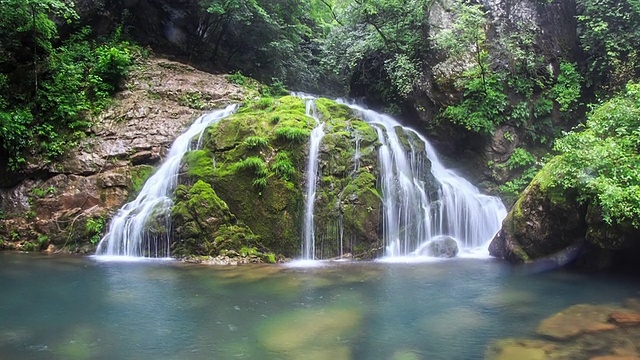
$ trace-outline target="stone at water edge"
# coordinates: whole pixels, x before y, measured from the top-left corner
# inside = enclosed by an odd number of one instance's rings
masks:
[[[431,240],[427,243],[426,247],[419,250],[417,255],[425,255],[433,257],[449,258],[453,258],[458,254],[459,250],[458,244],[456,240],[449,236],[440,236]]]

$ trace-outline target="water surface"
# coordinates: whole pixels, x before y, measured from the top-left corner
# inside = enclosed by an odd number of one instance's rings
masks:
[[[494,259],[460,259],[411,264],[370,262],[362,263],[339,262],[310,268],[263,265],[216,267],[189,265],[173,261],[108,262],[89,257],[66,257],[35,254],[0,253],[0,358],[5,359],[330,359],[481,359],[490,340],[507,337],[528,336],[542,319],[573,304],[582,303],[618,303],[628,296],[637,296],[640,284],[629,280],[604,276],[594,277],[561,271],[530,275],[516,274],[509,265]]]

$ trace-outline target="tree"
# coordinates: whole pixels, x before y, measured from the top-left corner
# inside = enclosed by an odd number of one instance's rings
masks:
[[[384,102],[394,102],[406,98],[415,88],[419,81],[423,63],[428,49],[428,15],[432,0],[351,0],[337,3],[332,9],[336,19],[336,25],[328,37],[327,46],[327,63],[330,68],[349,79],[352,92],[371,95],[379,92]]]
[[[640,1],[636,0],[577,0],[579,12],[578,18],[578,32],[580,39],[580,44],[587,56],[588,71],[591,84],[606,91],[615,91],[624,87],[628,81],[640,76],[640,50],[636,47],[640,36]]]
[[[18,63],[30,58],[33,69],[34,93],[38,91],[38,62],[52,51],[52,41],[57,35],[57,28],[51,16],[66,20],[70,20],[78,17],[72,6],[63,1],[55,0],[2,0],[0,8],[0,48],[2,52],[0,56],[0,67],[14,66]],[[27,55],[24,48],[28,48],[32,51]]]

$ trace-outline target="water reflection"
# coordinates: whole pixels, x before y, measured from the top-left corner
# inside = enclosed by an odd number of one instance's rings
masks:
[[[152,359],[310,359],[480,359],[493,339],[530,336],[542,319],[573,304],[617,302],[636,293],[639,284],[617,279],[559,272],[522,276],[512,274],[509,266],[499,261],[484,259],[460,259],[419,264],[342,263],[310,268],[263,265],[231,267],[211,267],[169,262],[103,262],[90,258],[0,253],[0,320],[0,353],[2,358],[65,359],[106,359],[121,358]]]

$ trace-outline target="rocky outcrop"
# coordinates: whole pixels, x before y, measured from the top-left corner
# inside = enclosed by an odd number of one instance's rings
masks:
[[[429,54],[418,86],[408,99],[406,111],[409,118],[416,118],[416,125],[429,129],[432,141],[442,155],[455,160],[458,167],[470,178],[488,188],[493,188],[521,175],[518,171],[504,171],[499,166],[507,161],[516,147],[529,148],[541,134],[531,134],[540,131],[542,121],[559,128],[570,129],[578,117],[574,114],[561,116],[557,108],[538,120],[531,116],[526,126],[519,125],[520,120],[507,117],[502,124],[498,124],[492,136],[484,136],[445,121],[438,115],[443,107],[459,103],[463,98],[463,90],[456,84],[466,70],[473,66],[475,59],[471,52],[462,57],[450,58],[438,53],[437,49]],[[561,61],[574,62],[579,60],[580,54],[576,21],[577,10],[575,1],[499,0],[482,0],[475,2],[481,5],[487,19],[487,50],[492,60],[487,70],[506,73],[508,77],[526,77],[512,62],[515,56],[506,45],[507,41],[525,42],[519,38],[523,35],[533,43],[525,52],[539,64],[537,71],[558,74]],[[432,39],[440,30],[451,28],[456,13],[453,0],[433,2],[429,11],[429,34]],[[531,96],[521,94],[507,86],[505,81],[505,88],[510,106],[514,106],[521,102],[534,102],[545,93],[543,89],[535,89]]]
[[[301,98],[288,96],[274,100],[267,98],[248,104],[237,113],[208,129],[204,136],[202,150],[192,151],[185,156],[181,185],[176,192],[179,196],[172,212],[175,232],[173,249],[183,253],[214,256],[227,249],[228,236],[215,236],[220,226],[209,227],[216,219],[221,220],[222,227],[235,227],[235,233],[244,239],[243,245],[265,249],[290,257],[299,254],[304,213],[305,182],[310,132],[316,125],[313,119],[305,114],[305,104]],[[377,190],[377,136],[372,127],[355,117],[349,108],[326,99],[319,99],[315,101],[325,130],[319,156],[319,175],[314,214],[316,246],[316,257],[331,258],[346,252],[370,258],[381,246],[379,237],[381,200]],[[196,187],[206,189],[208,198],[222,201],[208,201],[206,206],[191,207],[189,203],[194,199],[179,194],[193,194]],[[200,210],[204,208],[217,208],[223,210],[223,216]],[[359,157],[356,157],[356,141],[359,145]]]
[[[554,254],[560,254],[565,249],[579,243],[584,242],[584,250],[574,253],[577,263],[584,267],[601,269],[615,267],[636,266],[636,257],[640,252],[637,240],[640,236],[640,232],[632,227],[614,223],[610,225],[603,221],[600,210],[587,201],[580,201],[577,191],[561,189],[552,185],[550,170],[562,160],[558,156],[546,165],[521,195],[503,222],[503,226],[491,243],[489,249],[491,255],[517,263],[535,261],[541,259],[554,259]],[[555,266],[561,266],[567,262],[558,260]]]
[[[226,82],[224,76],[207,74],[181,64],[161,59],[149,59],[138,65],[131,75],[122,92],[118,94],[113,105],[96,119],[91,133],[74,149],[65,154],[59,162],[43,165],[31,164],[21,178],[16,178],[12,186],[0,189],[0,247],[7,249],[34,250],[47,248],[52,245],[49,250],[87,253],[93,251],[111,215],[138,191],[173,141],[204,109],[217,107],[242,100],[244,96],[240,88]]]

